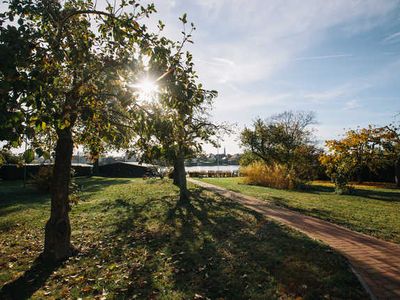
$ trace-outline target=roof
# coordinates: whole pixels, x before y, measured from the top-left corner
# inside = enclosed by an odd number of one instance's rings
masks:
[[[155,165],[142,163],[134,162],[114,161],[116,162],[112,162],[107,164],[102,164],[102,166],[104,166],[116,164],[123,164],[135,166],[140,167],[147,167],[149,168],[154,167],[158,167]]]

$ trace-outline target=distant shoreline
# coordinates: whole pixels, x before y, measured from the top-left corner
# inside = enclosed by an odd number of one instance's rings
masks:
[[[194,172],[199,171],[235,171],[239,170],[240,165],[211,165],[207,166],[187,166],[185,167],[186,171],[190,171]]]

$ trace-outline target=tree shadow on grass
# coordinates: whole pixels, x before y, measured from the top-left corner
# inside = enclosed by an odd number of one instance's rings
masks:
[[[79,196],[84,200],[90,197],[91,194],[94,194],[107,188],[110,186],[116,185],[127,184],[132,183],[132,180],[127,179],[113,178],[93,177],[91,178],[80,178],[76,180],[77,185],[78,183],[79,188],[83,193],[83,194]]]
[[[359,283],[349,270],[346,261],[326,247],[307,238],[300,234],[296,234],[275,223],[268,221],[260,214],[242,206],[236,202],[218,197],[210,197],[201,189],[193,189],[190,203],[181,203],[170,197],[166,197],[137,205],[131,203],[127,205],[129,212],[127,217],[119,225],[117,231],[125,235],[124,243],[134,248],[145,248],[149,258],[139,267],[132,268],[130,275],[131,284],[121,288],[120,298],[129,298],[135,295],[142,299],[146,299],[163,295],[163,284],[167,284],[169,290],[186,298],[205,297],[213,299],[219,298],[234,299],[275,299],[284,293],[290,297],[302,296],[315,299],[330,296],[334,298],[362,299],[365,295]],[[144,225],[147,219],[142,217],[148,213],[152,206],[165,202],[170,206],[163,217],[159,216],[162,227],[157,231],[150,231]],[[167,277],[161,280],[160,273]],[[133,220],[137,220],[133,228]]]
[[[392,202],[400,202],[400,190],[396,190],[388,191],[373,189],[366,189],[354,188],[353,192],[346,196],[358,196],[378,200]],[[332,186],[320,185],[309,185],[303,190],[296,190],[299,192],[317,194],[321,194],[334,193],[336,189]]]
[[[361,189],[355,189],[354,194],[355,196],[359,196],[369,198],[371,199],[384,201],[391,202],[400,202],[400,191],[392,190],[394,191],[381,191],[377,190]]]
[[[24,274],[15,280],[3,286],[0,291],[0,299],[8,300],[21,299],[26,299],[31,297],[36,291],[42,287],[51,274],[61,266],[61,263],[55,263],[51,264],[43,261],[39,255],[33,263],[30,269],[24,272]]]
[[[14,184],[10,184],[4,188],[0,185],[0,213],[4,209],[17,205],[22,206],[30,206],[40,204],[44,204],[50,201],[50,195],[39,191],[32,185],[27,185],[26,187],[22,187],[22,184],[16,183]]]

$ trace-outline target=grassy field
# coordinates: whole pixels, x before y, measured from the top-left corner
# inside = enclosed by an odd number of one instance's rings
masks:
[[[329,248],[285,227],[269,221],[260,215],[233,202],[192,187],[192,201],[190,205],[177,205],[178,191],[169,181],[90,178],[77,181],[82,187],[81,200],[72,210],[71,215],[73,243],[81,249],[78,255],[57,266],[45,266],[37,258],[43,245],[43,228],[49,213],[49,197],[35,191],[32,187],[22,188],[21,183],[0,182],[0,275],[1,299],[5,299],[5,293],[13,292],[18,298],[49,299],[281,299],[362,299],[368,298],[343,258]]]
[[[308,215],[314,216],[341,225],[345,226],[353,230],[365,233],[379,238],[398,243],[400,243],[400,190],[363,185],[356,185],[353,195],[335,195],[333,184],[326,182],[316,182],[310,185],[308,189],[303,191],[289,191],[242,184],[242,178],[208,178],[202,180],[226,188],[230,190],[253,196],[267,201],[272,204],[287,207]]]

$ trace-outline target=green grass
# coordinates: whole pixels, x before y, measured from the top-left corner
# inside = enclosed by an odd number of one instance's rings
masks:
[[[49,196],[38,193],[32,187],[22,188],[20,183],[0,182],[0,286],[8,283],[2,292],[14,289],[21,296],[37,299],[45,298],[128,299],[219,299],[295,299],[300,296],[306,299],[367,299],[366,294],[350,270],[346,261],[326,246],[310,239],[297,232],[267,220],[263,216],[227,199],[222,198],[191,186],[193,196],[190,205],[177,205],[178,191],[168,180],[137,180],[93,178],[78,180],[82,188],[81,201],[71,210],[72,242],[80,248],[80,253],[58,266],[43,266],[37,259],[43,245],[43,228],[49,213]]]
[[[357,185],[352,195],[339,195],[335,194],[333,185],[329,183],[319,182],[312,183],[306,191],[296,191],[280,190],[271,188],[242,184],[242,178],[207,178],[202,180],[228,189],[265,200],[272,204],[282,206],[347,227],[353,230],[357,231],[396,243],[400,243],[400,190]]]

